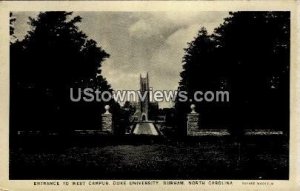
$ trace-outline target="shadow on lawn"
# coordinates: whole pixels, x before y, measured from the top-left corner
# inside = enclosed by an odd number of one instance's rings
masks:
[[[179,140],[171,140],[163,137],[151,136],[125,136],[121,137],[99,136],[75,136],[71,137],[23,137],[11,147],[10,158],[10,179],[288,179],[288,166],[289,162],[288,157],[288,137],[278,136],[245,137],[238,142],[229,136],[223,137],[207,137],[187,138]]]

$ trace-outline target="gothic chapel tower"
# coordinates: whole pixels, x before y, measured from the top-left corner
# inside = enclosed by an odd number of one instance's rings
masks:
[[[146,77],[142,77],[141,73],[140,76],[140,92],[142,97],[145,98],[144,100],[140,99],[140,114],[141,112],[140,119],[142,121],[147,121],[149,116],[148,117],[149,111],[149,82],[148,73],[147,71]],[[146,95],[146,96],[143,95],[147,94]]]

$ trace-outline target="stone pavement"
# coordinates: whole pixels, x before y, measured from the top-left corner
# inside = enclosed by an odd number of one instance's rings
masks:
[[[160,135],[160,134],[156,128],[155,127],[153,123],[149,122],[140,122],[142,123],[137,123],[133,130],[133,134],[142,135]]]

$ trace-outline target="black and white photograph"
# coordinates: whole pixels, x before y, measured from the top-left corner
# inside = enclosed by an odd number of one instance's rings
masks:
[[[9,175],[10,180],[71,179],[124,180],[208,180],[212,179],[229,180],[289,180],[289,167],[290,93],[290,11],[243,11],[153,12],[100,12],[60,11],[30,12],[10,12],[10,78]]]
[[[106,2],[72,1],[16,2],[0,2],[0,33],[2,37],[0,41],[0,155],[0,190],[56,190],[90,190],[94,189],[111,190],[154,190],[158,189],[171,190],[191,189],[220,190],[296,190],[300,185],[296,183],[300,176],[296,173],[299,168],[299,134],[297,118],[297,98],[299,91],[297,73],[297,32],[295,3],[272,2],[210,2],[150,1]]]

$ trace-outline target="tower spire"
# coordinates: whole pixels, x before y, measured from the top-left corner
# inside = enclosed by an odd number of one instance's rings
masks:
[[[147,122],[148,118],[149,102],[149,86],[148,73],[147,71],[146,76],[143,77],[141,73],[140,76],[140,90],[143,96],[145,93],[146,95],[147,96],[142,99],[140,98],[139,102],[140,102],[140,120],[144,121],[146,120]]]

